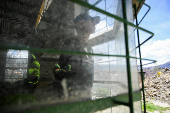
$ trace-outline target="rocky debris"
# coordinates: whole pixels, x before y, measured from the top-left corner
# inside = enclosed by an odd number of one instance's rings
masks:
[[[153,100],[158,100],[162,102],[165,102],[170,103],[170,69],[168,68],[164,68],[166,69],[158,69],[153,72],[156,73],[152,76],[149,76],[145,78],[144,85],[145,83],[145,95],[146,99]],[[161,73],[159,77],[157,71],[158,73],[158,71]],[[140,82],[140,87],[142,87],[142,85]]]

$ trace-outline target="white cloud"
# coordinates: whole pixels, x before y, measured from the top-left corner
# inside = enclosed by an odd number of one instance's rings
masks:
[[[160,40],[148,43],[149,44],[143,45],[141,51],[142,49],[142,58],[147,58],[155,60],[157,60],[157,65],[159,65],[167,62],[170,61],[170,39],[165,39],[167,40]]]

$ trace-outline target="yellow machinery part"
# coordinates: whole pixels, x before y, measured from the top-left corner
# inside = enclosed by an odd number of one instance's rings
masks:
[[[43,2],[40,9],[37,20],[35,29],[36,29],[40,21],[42,13],[43,13],[44,5],[44,0]]]

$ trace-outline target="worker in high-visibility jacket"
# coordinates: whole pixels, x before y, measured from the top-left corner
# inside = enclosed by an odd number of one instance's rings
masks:
[[[57,63],[53,69],[53,72],[55,76],[56,80],[61,80],[65,78],[67,79],[67,86],[69,97],[75,96],[75,97],[87,99],[91,99],[91,90],[93,85],[94,71],[94,60],[92,55],[87,55],[90,53],[91,54],[93,54],[93,50],[90,44],[88,43],[90,35],[94,33],[95,33],[95,25],[97,25],[100,21],[100,16],[92,17],[86,13],[84,13],[79,15],[74,19],[74,25],[78,35],[73,37],[71,37],[66,40],[65,41],[62,46],[62,50],[74,52],[77,52],[88,53],[88,54],[84,55],[72,54],[61,54],[59,59]],[[68,68],[69,70],[69,65],[71,65],[71,71],[67,71]],[[65,70],[66,68],[66,72]]]
[[[30,56],[29,54],[29,63],[28,76],[27,77],[28,83],[33,84],[37,84],[40,76],[40,65],[36,58],[32,53]]]
[[[63,67],[62,68],[62,64],[57,63],[54,67],[53,69],[53,73],[55,77],[55,82],[53,84],[53,88],[56,92],[57,91],[59,92],[55,95],[58,96],[60,98],[64,95],[63,92],[63,88],[62,83],[64,79],[68,79],[67,80],[70,78],[74,78],[76,75],[76,71],[73,69],[72,69],[71,65],[68,64]],[[68,82],[66,82],[66,86],[68,89]]]
[[[62,68],[60,66],[58,62],[54,67],[53,69],[53,73],[55,77],[55,79],[61,81],[65,78],[66,79],[74,77],[76,75],[76,71],[70,67],[72,66],[70,65],[69,64],[65,66]]]

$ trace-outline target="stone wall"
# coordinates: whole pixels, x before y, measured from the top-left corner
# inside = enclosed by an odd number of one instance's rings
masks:
[[[30,38],[29,37],[32,33],[34,29],[36,21],[39,11],[41,5],[43,0],[35,0],[37,1],[31,0],[19,0],[15,1],[11,0],[2,0],[0,4],[0,16],[1,14],[0,21],[0,39],[0,43],[7,44],[21,45],[25,45],[29,44],[27,43]]]
[[[13,45],[22,46],[27,47],[25,46],[40,48],[60,49],[61,46],[65,39],[69,38],[69,37],[74,35],[74,26],[73,22],[74,18],[74,4],[70,2],[67,1],[69,0],[53,0],[49,7],[48,8],[43,14],[40,22],[36,30],[35,31],[35,26],[37,19],[43,0],[19,0],[17,1],[8,0],[4,1],[0,4],[1,8],[2,18],[0,18],[1,20],[0,37],[1,35],[0,42],[1,44],[8,45]],[[41,65],[41,73],[42,75],[47,74],[47,73],[52,71],[52,68],[56,61],[44,61],[40,58],[48,56],[48,58],[51,58],[50,54],[38,53],[33,53],[39,61]],[[55,56],[57,55],[52,55]]]
[[[37,32],[35,32],[36,42],[36,44],[29,43],[31,44],[29,45],[33,45],[33,47],[38,47],[45,48],[56,49],[57,50],[62,48],[62,43],[63,45],[64,40],[73,36],[74,36],[74,22],[73,24],[74,16],[74,5],[73,3],[68,1],[69,0],[53,0],[49,7],[45,12],[43,15],[41,20],[40,23],[37,28]],[[52,73],[53,66],[57,63],[57,58],[58,60],[59,55],[55,54],[51,54],[43,53],[42,54],[39,59],[39,61],[41,65],[41,77],[50,78],[54,79],[54,77]]]

